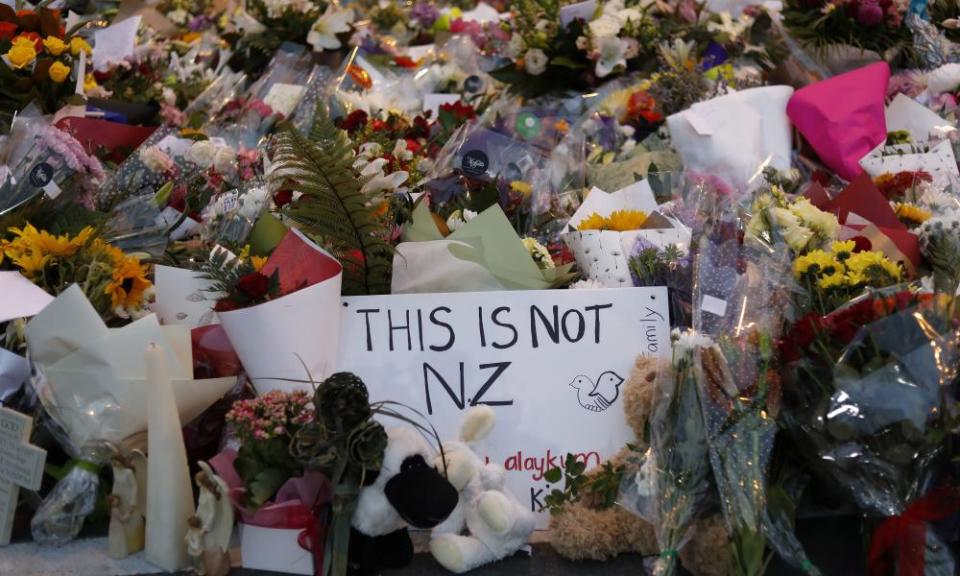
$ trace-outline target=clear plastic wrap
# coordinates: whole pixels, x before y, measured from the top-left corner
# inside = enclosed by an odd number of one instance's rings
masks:
[[[697,377],[711,463],[723,513],[731,538],[731,566],[739,576],[759,576],[766,569],[767,543],[788,562],[810,574],[820,573],[809,561],[790,527],[771,515],[767,500],[768,472],[776,433],[781,394],[776,349],[790,297],[789,289],[782,280],[790,274],[791,255],[785,245],[767,245],[754,236],[740,234],[740,220],[734,207],[728,206],[713,219],[700,238],[695,267],[693,295],[694,309],[694,329],[710,340],[710,344],[696,349]]]

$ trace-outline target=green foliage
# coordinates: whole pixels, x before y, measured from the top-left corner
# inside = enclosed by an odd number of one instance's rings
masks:
[[[585,475],[586,464],[573,454],[567,454],[563,466],[550,469],[544,473],[544,479],[551,484],[559,484],[562,480],[564,484],[563,489],[554,489],[546,496],[545,501],[552,514],[559,514],[567,504],[573,504],[586,497],[596,504],[599,509],[611,508],[616,502],[621,482],[626,471],[624,465],[615,466],[609,461],[605,462],[600,469],[594,472],[589,476]]]
[[[960,249],[957,242],[945,234],[931,234],[925,254],[932,270],[935,288],[939,291],[950,293],[955,292],[960,281]]]
[[[898,50],[908,46],[912,39],[910,30],[904,25],[890,26],[883,24],[875,26],[866,26],[859,23],[842,8],[825,13],[816,7],[806,7],[794,0],[786,3],[783,13],[783,22],[792,35],[803,44],[825,55],[835,45],[848,45],[863,50],[870,50],[882,55],[889,50]]]
[[[289,439],[285,436],[279,436],[264,442],[245,442],[238,451],[235,467],[248,491],[248,503],[255,508],[260,506],[272,498],[283,484],[290,478],[302,475],[302,466],[291,456],[288,445]]]
[[[319,104],[315,121],[308,138],[289,125],[285,125],[277,138],[275,161],[279,167],[274,176],[292,182],[292,188],[303,195],[287,209],[290,216],[308,234],[316,238],[339,259],[344,267],[343,294],[388,294],[390,287],[393,248],[380,237],[382,227],[362,191],[363,180],[356,175],[352,165],[354,160],[352,145],[344,132],[336,128],[323,107]]]
[[[231,254],[225,250],[215,250],[210,253],[208,259],[201,261],[194,260],[196,269],[201,273],[201,277],[210,281],[209,293],[226,294],[233,291],[240,278],[254,271],[253,267],[247,260],[236,258],[230,260]]]

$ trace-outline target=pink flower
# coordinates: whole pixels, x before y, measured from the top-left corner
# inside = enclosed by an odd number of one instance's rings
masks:
[[[697,9],[695,0],[681,0],[677,8],[678,13],[681,18],[689,23],[694,23],[698,20]]]
[[[477,46],[482,49],[486,41],[483,26],[475,21],[466,21],[460,18],[456,18],[451,24],[450,31],[454,34],[468,34]]]
[[[935,104],[944,112],[953,112],[957,110],[958,106],[958,102],[955,96],[950,93],[943,93],[935,99]]]
[[[186,114],[178,108],[162,102],[160,112],[164,122],[170,125],[181,127],[187,123],[188,119]]]
[[[859,24],[866,26],[874,26],[879,24],[883,21],[884,15],[884,10],[879,4],[877,0],[861,0],[856,12],[856,19]]]

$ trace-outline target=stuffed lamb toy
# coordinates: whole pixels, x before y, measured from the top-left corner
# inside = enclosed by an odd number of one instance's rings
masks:
[[[500,466],[484,462],[471,446],[487,436],[495,424],[495,412],[488,406],[479,406],[469,411],[461,428],[459,441],[444,442],[442,454],[435,463],[438,470],[446,469],[448,481],[460,492],[459,502],[447,520],[433,529],[430,547],[432,555],[444,567],[454,573],[463,573],[511,555],[526,544],[535,527],[535,515],[504,489],[504,471]]]

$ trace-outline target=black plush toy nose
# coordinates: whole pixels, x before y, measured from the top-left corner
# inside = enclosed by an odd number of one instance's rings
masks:
[[[400,472],[388,481],[384,490],[387,499],[405,521],[413,527],[424,529],[432,528],[444,521],[454,509],[458,501],[458,492],[448,480],[425,461],[421,455],[407,457],[402,463]]]

